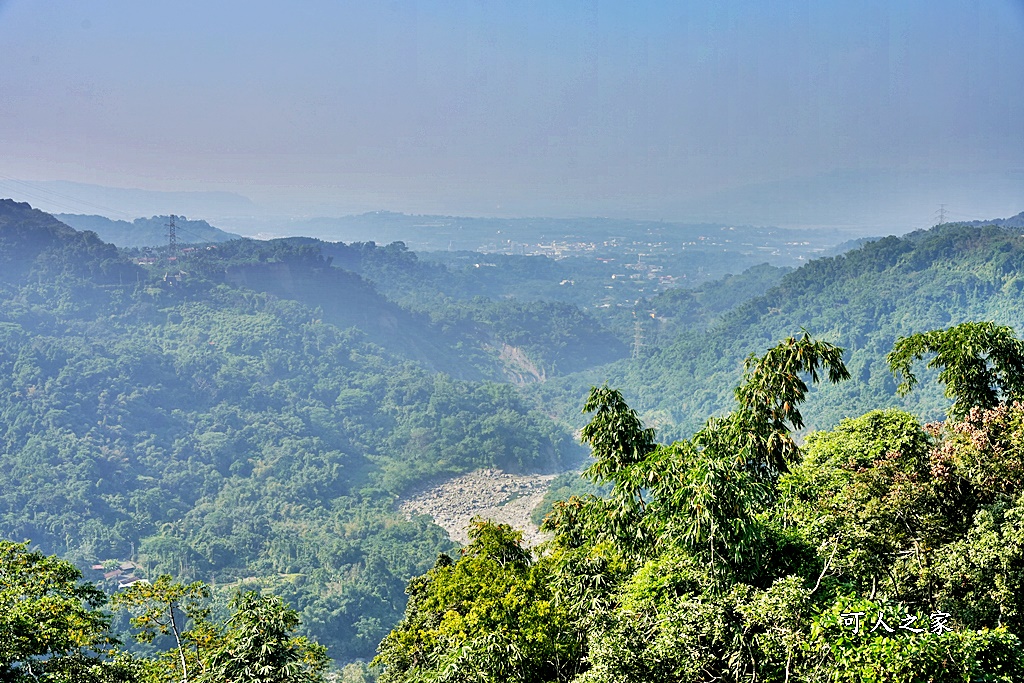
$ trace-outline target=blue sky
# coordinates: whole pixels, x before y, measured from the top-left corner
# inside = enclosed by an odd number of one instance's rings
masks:
[[[688,219],[687,207],[749,187],[844,172],[1024,174],[1024,4],[1020,0],[643,2],[499,1],[258,2],[0,0],[0,179],[61,180],[160,190],[227,190],[245,194],[272,211],[302,213],[345,213],[372,209],[488,215],[631,215]],[[965,212],[1004,211],[1023,196],[1003,193],[977,199]]]

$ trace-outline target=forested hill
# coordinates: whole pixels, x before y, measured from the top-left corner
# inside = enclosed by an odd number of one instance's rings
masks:
[[[115,220],[96,215],[66,214],[57,214],[55,217],[72,227],[78,230],[95,232],[101,239],[121,247],[154,247],[166,245],[167,240],[169,216],[154,216],[147,218],[137,218],[133,221]],[[183,244],[214,243],[236,239],[240,236],[215,228],[204,220],[190,220],[183,216],[176,216],[176,232],[178,241]]]
[[[515,299],[505,291],[493,292],[443,266],[423,262],[401,242],[380,246],[371,243],[327,243],[306,238],[290,238],[261,242],[237,240],[191,255],[188,269],[238,285],[290,299],[318,309],[325,321],[344,328],[356,326],[373,342],[395,354],[452,376],[465,379],[528,382],[604,364],[627,355],[627,347],[592,316],[570,302]]]
[[[48,214],[34,209],[28,204],[0,198],[0,282],[16,282],[31,273],[39,280],[66,274],[89,278],[98,283],[120,282],[134,280],[140,273],[139,269],[120,257],[115,246],[102,242],[95,233],[76,231]]]
[[[977,220],[964,223],[966,225],[978,227],[988,225],[993,225],[1006,228],[1024,228],[1024,211],[1011,217],[1003,219],[985,220]]]
[[[806,412],[807,426],[823,428],[876,407],[902,405],[930,420],[940,417],[948,404],[934,382],[922,382],[922,389],[901,400],[895,396],[895,385],[883,359],[899,336],[973,320],[988,320],[1022,330],[1024,326],[1024,239],[1017,229],[949,224],[900,237],[885,237],[840,256],[815,260],[784,276],[776,287],[732,310],[710,329],[687,329],[662,348],[648,347],[640,361],[608,371],[613,383],[625,387],[647,419],[667,430],[668,437],[690,433],[708,416],[729,406],[730,388],[741,374],[744,357],[802,329],[845,348],[847,365],[857,381],[822,388]],[[647,320],[651,336],[657,335],[657,320]],[[567,393],[579,393],[579,385]]]
[[[975,319],[1024,328],[1024,238],[1011,228],[952,225],[869,243],[845,255],[817,260],[790,272],[766,266],[694,290],[663,292],[601,319],[571,303],[510,298],[513,269],[547,262],[512,258],[486,278],[420,260],[401,244],[325,245],[307,240],[233,241],[203,247],[174,262],[141,249],[120,249],[26,205],[4,200],[0,202],[0,472],[0,536],[69,557],[81,565],[134,561],[150,577],[166,571],[183,580],[204,579],[226,589],[245,584],[272,588],[299,610],[304,627],[340,661],[368,656],[403,613],[406,583],[453,546],[442,531],[424,518],[408,520],[394,506],[399,496],[429,480],[483,467],[557,470],[579,462],[583,449],[548,415],[576,413],[591,382],[620,386],[664,440],[692,430],[709,414],[728,408],[745,358],[804,328],[816,337],[843,346],[854,381],[821,389],[804,411],[808,426],[822,427],[897,401],[884,357],[897,337]],[[905,403],[926,418],[939,417],[948,403],[923,372],[921,387]],[[602,320],[630,331],[638,320],[644,341],[631,361],[628,346],[602,328]],[[547,379],[532,402],[506,380],[510,377],[519,381]]]
[[[452,547],[442,530],[422,518],[410,521],[394,510],[396,495],[426,479],[486,467],[520,470],[562,468],[582,455],[568,433],[529,407],[508,384],[466,382],[434,373],[368,342],[361,332],[329,324],[324,313],[302,303],[225,282],[211,249],[207,270],[198,259],[184,271],[140,265],[93,234],[77,232],[28,205],[0,202],[0,467],[0,536],[67,556],[86,568],[96,562],[138,562],[149,577],[168,572],[183,580],[198,578],[229,588],[243,578],[274,589],[300,611],[304,625],[339,661],[368,656],[402,612],[406,580],[430,566],[439,551]]]

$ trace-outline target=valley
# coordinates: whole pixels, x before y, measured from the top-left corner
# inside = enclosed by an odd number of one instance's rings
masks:
[[[687,440],[709,417],[728,410],[746,358],[803,329],[842,348],[853,382],[815,387],[803,416],[806,431],[827,430],[872,408],[904,408],[928,420],[940,419],[949,403],[928,369],[918,391],[901,398],[884,359],[899,336],[981,318],[1024,329],[1020,284],[1024,279],[1024,241],[1015,226],[948,224],[900,237],[829,247],[844,253],[824,258],[810,238],[781,260],[756,264],[737,252],[688,262],[678,254],[643,258],[614,297],[607,290],[617,267],[606,250],[602,255],[444,252],[414,253],[403,243],[329,242],[308,238],[217,241],[169,260],[160,247],[119,247],[6,199],[0,203],[0,411],[4,423],[0,464],[9,475],[0,482],[0,534],[61,556],[83,568],[130,563],[143,573],[232,587],[242,580],[283,597],[301,615],[302,632],[325,644],[335,663],[367,661],[404,613],[406,582],[430,569],[439,555],[476,542],[469,534],[475,517],[521,530],[530,546],[545,538],[535,526],[553,502],[546,489],[557,478],[561,498],[599,490],[567,474],[593,461],[579,441],[583,400],[595,385],[617,387],[661,441]]]

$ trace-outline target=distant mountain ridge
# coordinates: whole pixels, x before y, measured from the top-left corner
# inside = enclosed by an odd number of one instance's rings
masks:
[[[64,272],[106,283],[115,281],[133,280],[138,276],[137,268],[122,259],[114,245],[103,241],[92,231],[77,231],[52,216],[27,204],[8,199],[0,199],[0,281],[16,281],[33,271],[41,277],[44,273],[49,275]]]
[[[1005,228],[1024,228],[1024,211],[1016,215],[1005,219],[979,220],[961,223],[961,224],[978,227],[988,225],[993,225]]]
[[[15,196],[22,194],[36,207],[49,212],[77,213],[81,211],[95,212],[123,217],[168,214],[202,215],[214,219],[230,216],[250,216],[259,211],[250,199],[237,193],[220,191],[164,191],[114,187],[68,181],[45,181],[11,180],[6,183],[0,180],[0,187],[6,188],[3,193]]]
[[[66,214],[55,214],[56,218],[72,228],[82,231],[93,231],[103,240],[121,247],[151,247],[167,245],[169,216],[153,216],[149,218],[137,218],[131,222],[123,220],[114,220],[98,215]],[[241,236],[212,227],[206,220],[190,220],[183,216],[176,216],[177,239],[178,243],[195,243],[224,242]]]

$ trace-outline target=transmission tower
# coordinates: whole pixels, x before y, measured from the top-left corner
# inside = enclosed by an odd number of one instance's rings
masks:
[[[940,204],[940,208],[936,213],[938,220],[938,224],[941,225],[946,223],[946,204]]]
[[[636,316],[636,312],[634,310],[634,339],[632,351],[632,358],[638,358],[644,345],[643,330],[642,322],[640,318]]]
[[[169,221],[166,225],[168,229],[168,260],[177,260],[177,250],[176,227],[175,223],[176,217],[175,215],[170,215]]]

